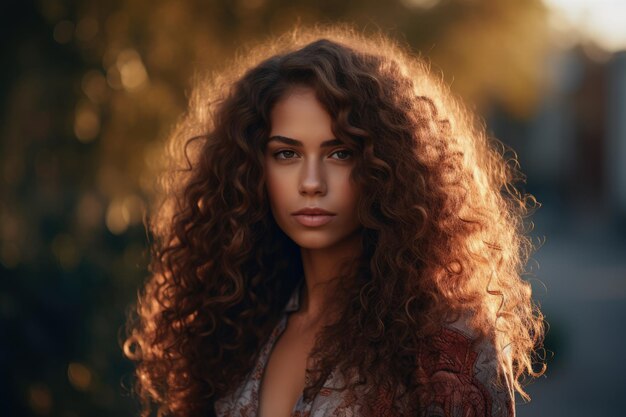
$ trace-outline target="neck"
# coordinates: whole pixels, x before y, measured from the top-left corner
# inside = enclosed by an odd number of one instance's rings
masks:
[[[302,291],[299,315],[311,321],[318,321],[327,316],[329,311],[338,306],[332,305],[332,295],[337,285],[338,274],[342,272],[344,263],[355,259],[361,252],[361,234],[357,232],[336,245],[320,249],[301,248],[301,253],[306,284]]]

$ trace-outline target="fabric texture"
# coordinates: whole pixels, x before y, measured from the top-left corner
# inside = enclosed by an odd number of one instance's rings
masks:
[[[418,355],[417,366],[418,379],[425,387],[421,392],[420,400],[421,408],[420,417],[515,417],[514,396],[510,376],[507,377],[505,386],[496,385],[498,363],[493,345],[484,341],[472,347],[472,332],[460,320],[443,328]],[[261,349],[254,367],[240,386],[231,394],[216,401],[215,410],[217,417],[256,417],[258,413],[261,380],[272,349],[277,340],[285,329],[289,313],[298,311],[300,303],[299,298],[301,283],[296,289],[289,300],[278,323]],[[319,393],[308,402],[301,393],[292,412],[291,417],[342,417],[363,416],[358,393],[337,389],[344,385],[343,379],[333,371]],[[391,397],[381,391],[372,414],[377,417],[398,416],[392,410]]]

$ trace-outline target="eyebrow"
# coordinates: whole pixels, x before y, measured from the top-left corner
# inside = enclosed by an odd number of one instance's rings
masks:
[[[292,138],[276,135],[269,138],[268,144],[273,141],[278,141],[288,145],[303,147],[303,142],[299,141]],[[332,139],[322,142],[320,147],[325,148],[344,144],[345,143],[338,139]]]

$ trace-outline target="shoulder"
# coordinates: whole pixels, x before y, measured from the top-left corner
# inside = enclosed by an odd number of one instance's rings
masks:
[[[476,337],[462,319],[443,327],[438,332],[423,343],[418,354],[417,369],[418,381],[421,387],[420,404],[424,417],[455,417],[459,416],[492,417],[511,417],[515,416],[514,403],[514,395],[510,376],[503,372],[498,372],[502,368],[493,342],[487,339]],[[505,376],[500,379],[499,374]]]

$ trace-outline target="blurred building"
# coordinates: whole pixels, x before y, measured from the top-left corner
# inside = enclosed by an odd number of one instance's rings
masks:
[[[544,72],[549,79],[535,114],[528,120],[519,120],[504,111],[502,106],[496,106],[492,112],[489,123],[496,137],[508,144],[518,153],[522,169],[533,189],[527,191],[535,195],[549,213],[553,211],[555,221],[551,226],[556,228],[565,227],[573,221],[579,221],[581,217],[602,217],[602,221],[613,225],[621,223],[626,216],[626,51],[609,56],[597,55],[581,46],[566,50],[556,50],[546,61]]]
[[[609,103],[607,117],[607,159],[606,172],[609,203],[621,220],[626,224],[626,50],[615,54],[608,65],[608,97]]]

